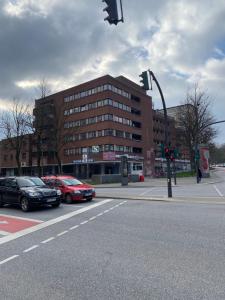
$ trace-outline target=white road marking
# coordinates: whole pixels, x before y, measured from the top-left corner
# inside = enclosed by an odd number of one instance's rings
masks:
[[[52,237],[47,239],[43,241],[40,242],[44,244],[49,242],[55,239],[55,237]]]
[[[213,185],[213,186],[218,194],[219,194],[220,197],[223,197],[224,196],[221,192],[216,185]]]
[[[20,231],[1,238],[0,241],[0,245],[16,239],[18,238],[34,232],[42,229],[60,222],[70,218],[74,216],[85,212],[92,209],[110,202],[114,200],[112,199],[107,199],[102,201],[88,206],[89,207],[84,207],[78,210],[68,213],[64,215],[48,221],[41,223],[37,225]]]
[[[35,249],[38,247],[39,247],[39,245],[35,245],[23,251],[23,253],[26,253]]]
[[[98,217],[103,215],[103,213],[100,213],[96,216]]]
[[[76,225],[74,226],[69,228],[69,230],[73,230],[79,227],[81,225]]]
[[[152,188],[150,188],[140,194],[139,196],[143,196],[148,193],[152,190],[156,188],[154,187]]]
[[[2,235],[6,236],[10,234],[9,232],[4,231],[0,231],[0,235]]]
[[[18,255],[14,255],[2,261],[0,261],[0,265],[1,265],[16,258],[20,256]]]
[[[108,209],[103,212],[104,213],[106,213],[110,211]]]
[[[8,224],[8,222],[6,221],[0,221],[0,224]]]
[[[90,221],[86,220],[82,222],[81,221],[80,225],[83,225],[89,222]]]
[[[1,216],[5,217],[18,219],[27,221],[31,221],[40,223],[44,222],[41,220],[33,219],[29,218],[21,217],[10,215],[4,214],[0,214],[0,218]]]
[[[66,230],[56,235],[58,236],[58,237],[63,235],[69,232],[67,231],[69,230]]]
[[[97,216],[94,216],[90,218],[89,221],[91,221],[97,218]]]

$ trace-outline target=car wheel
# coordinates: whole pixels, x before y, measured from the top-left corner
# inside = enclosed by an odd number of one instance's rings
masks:
[[[60,206],[60,202],[57,203],[51,205],[53,206],[51,207],[56,208]]]
[[[25,212],[29,211],[30,208],[27,198],[25,198],[25,197],[21,199],[21,208],[23,212]]]
[[[72,198],[70,194],[67,194],[65,198],[65,202],[68,204],[71,204],[72,202]]]

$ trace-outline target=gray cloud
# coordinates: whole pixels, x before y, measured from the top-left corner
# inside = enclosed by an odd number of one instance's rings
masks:
[[[138,83],[140,72],[147,68],[151,67],[162,85],[168,105],[172,106],[178,104],[184,99],[188,85],[196,80],[200,81],[203,88],[206,88],[214,100],[213,108],[216,118],[221,119],[225,110],[225,93],[224,89],[225,63],[223,54],[225,47],[225,4],[223,0],[217,0],[213,7],[210,0],[192,1],[180,0],[162,1],[144,0],[140,1],[130,0],[123,0],[125,21],[117,26],[111,26],[103,20],[106,14],[102,10],[106,4],[99,0],[80,0],[63,2],[58,0],[24,0],[16,1],[2,0],[0,12],[0,105],[16,96],[28,101],[35,96],[35,84],[44,77],[51,83],[53,91],[60,90],[108,73],[116,76],[123,74]],[[216,141],[225,143],[225,126],[220,125],[221,133]],[[160,106],[157,91],[153,91],[153,95],[156,106]],[[18,85],[18,82],[34,82],[33,85]]]

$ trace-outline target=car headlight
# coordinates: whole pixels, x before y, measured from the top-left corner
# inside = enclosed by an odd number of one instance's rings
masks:
[[[76,195],[80,195],[81,193],[81,191],[77,190],[78,191],[74,191],[73,194]]]
[[[31,197],[39,197],[40,195],[40,193],[38,192],[28,192],[28,195]]]
[[[56,190],[58,196],[62,194],[61,191],[62,190]]]

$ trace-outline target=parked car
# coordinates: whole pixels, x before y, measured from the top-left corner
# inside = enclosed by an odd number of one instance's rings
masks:
[[[57,175],[59,176],[48,176],[42,177],[43,181],[48,185],[51,187],[54,187],[60,189],[62,193],[62,197],[65,202],[69,204],[76,201],[80,201],[87,200],[91,201],[96,195],[94,188],[90,185],[83,183],[77,179],[71,176],[61,176]]]
[[[48,187],[41,179],[37,177],[22,176],[20,177],[10,177],[0,178],[0,207],[6,204],[18,204],[24,212],[29,211],[32,207],[45,205],[47,204],[53,207],[58,207],[61,202],[61,191],[54,189]]]

